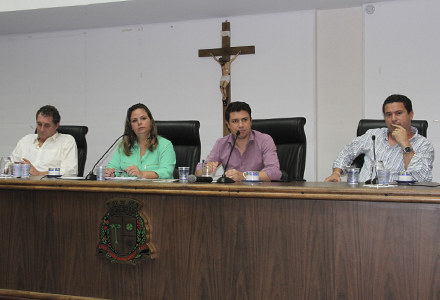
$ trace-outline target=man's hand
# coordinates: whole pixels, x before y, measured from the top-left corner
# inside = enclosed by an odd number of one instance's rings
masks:
[[[209,162],[207,163],[209,168],[212,168],[212,174],[214,174],[219,164],[218,162]]]
[[[332,174],[323,181],[328,182],[341,182],[341,178],[340,176],[342,172],[342,169],[336,168],[335,167]]]
[[[24,163],[29,164],[30,164],[30,175],[35,176],[39,176],[44,175],[43,173],[45,172],[40,172],[32,165],[30,161],[24,158],[21,159],[23,160],[19,163],[26,164]]]
[[[241,181],[245,179],[243,176],[243,172],[240,172],[234,169],[232,169],[225,172],[225,176],[232,179],[237,182],[237,181]]]
[[[401,147],[411,146],[410,145],[406,129],[399,125],[395,124],[390,124],[396,128],[391,132],[391,134],[392,136]]]

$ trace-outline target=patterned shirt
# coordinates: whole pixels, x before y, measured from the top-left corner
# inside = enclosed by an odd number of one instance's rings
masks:
[[[282,174],[280,170],[280,167],[275,144],[271,136],[251,129],[249,141],[242,155],[236,146],[232,152],[228,166],[228,170],[235,169],[240,172],[251,171],[263,171],[268,175],[271,180],[279,180]],[[217,140],[212,150],[206,159],[206,161],[213,162],[219,162],[223,167],[226,165],[234,140],[234,136],[231,134]],[[201,169],[201,164],[199,163],[196,169],[197,170]]]
[[[398,172],[405,171],[405,167],[402,150],[399,144],[392,146],[388,143],[388,128],[369,129],[364,135],[357,137],[340,152],[332,167],[344,169],[344,167],[350,165],[357,156],[361,154],[365,154],[365,161],[360,173],[359,180],[361,182],[371,179],[372,165],[374,159],[372,135],[376,136],[375,142],[376,156],[376,161],[383,161],[385,168],[390,169],[390,182],[398,179]],[[434,157],[434,149],[430,141],[418,133],[416,127],[411,127],[414,136],[409,140],[414,152],[414,155],[407,169],[408,172],[412,172],[413,179],[419,182],[423,182],[432,181],[432,172]]]

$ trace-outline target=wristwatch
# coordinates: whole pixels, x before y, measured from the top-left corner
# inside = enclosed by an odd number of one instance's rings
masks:
[[[411,152],[413,149],[413,148],[409,146],[407,147],[406,147],[402,150],[404,154],[405,152],[406,154]]]

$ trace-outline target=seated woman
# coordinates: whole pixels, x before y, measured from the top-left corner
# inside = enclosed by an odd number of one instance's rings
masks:
[[[150,111],[144,104],[139,103],[134,105],[127,110],[125,125],[124,137],[112,158],[108,164],[106,170],[106,177],[115,177],[115,171],[124,171],[126,176],[153,179],[159,178],[162,179],[172,179],[176,161],[176,157],[172,143],[168,140],[157,135],[157,127]],[[116,176],[120,176],[120,173],[116,173]]]

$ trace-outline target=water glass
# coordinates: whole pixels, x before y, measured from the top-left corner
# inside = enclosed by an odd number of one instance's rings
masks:
[[[22,176],[22,164],[18,163],[14,163],[13,166],[13,177],[18,178]]]
[[[213,163],[211,162],[206,162],[202,163],[202,177],[213,177]]]
[[[22,178],[29,178],[30,174],[30,164],[26,163],[27,164],[22,164],[21,175]]]
[[[189,167],[180,167],[178,168],[179,170],[179,178],[180,182],[188,182],[189,171]]]
[[[100,181],[104,181],[105,179],[106,166],[97,166],[95,169],[95,171],[97,178],[96,180]]]
[[[2,157],[0,160],[0,174],[3,175],[10,175],[11,171],[10,173],[11,160],[10,157]]]
[[[350,184],[358,184],[359,182],[359,168],[351,167],[346,169],[348,176],[347,182]]]
[[[381,169],[377,171],[378,173],[378,183],[382,185],[385,185],[389,184],[390,178],[390,170],[388,169]]]
[[[383,161],[373,161],[372,166],[371,179],[376,179],[378,175],[378,171],[384,169],[384,165]]]

